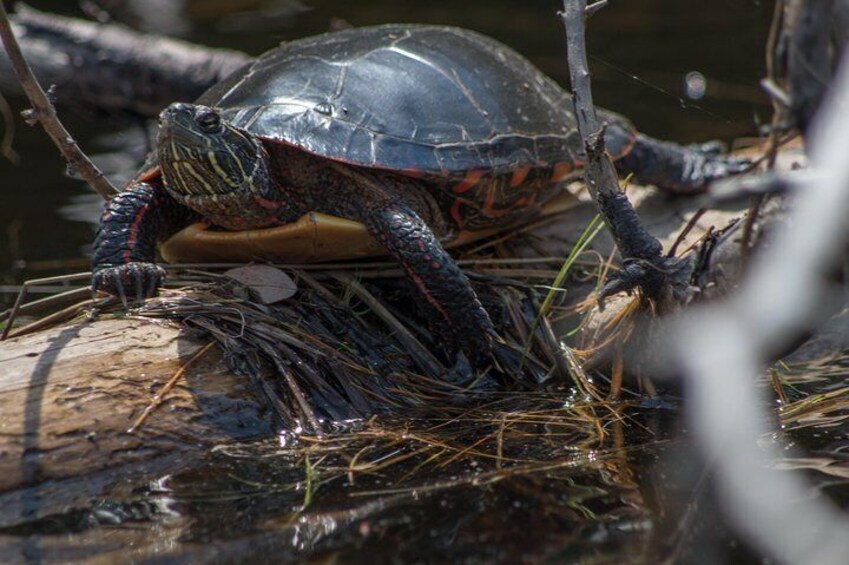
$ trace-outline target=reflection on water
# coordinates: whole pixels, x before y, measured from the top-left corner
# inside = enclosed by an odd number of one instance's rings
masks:
[[[672,469],[655,467],[668,451],[686,449],[676,426],[677,410],[599,407],[583,414],[564,409],[557,399],[524,396],[453,420],[422,414],[416,422],[387,419],[360,425],[342,438],[280,445],[280,441],[220,447],[196,469],[102,494],[104,499],[90,509],[76,509],[49,521],[56,532],[79,532],[72,536],[43,536],[26,548],[43,558],[98,555],[146,558],[178,556],[188,559],[232,561],[265,560],[513,562],[654,562],[662,556],[707,563],[727,560],[732,549],[718,520],[704,526],[713,511],[705,501],[711,484],[696,458],[678,453],[675,461],[690,462]],[[655,136],[684,141],[753,135],[769,113],[756,86],[762,67],[762,52],[771,3],[754,0],[618,0],[591,20],[589,38],[595,93],[598,103],[631,117],[640,129]],[[157,30],[167,29],[193,40],[257,53],[282,41],[339,26],[404,21],[453,24],[480,30],[513,46],[562,83],[565,79],[562,29],[555,15],[559,1],[374,1],[358,3],[311,0],[235,2],[127,2],[121,19]],[[0,162],[0,285],[58,270],[44,261],[77,259],[90,241],[96,199],[77,183],[62,177],[62,163],[40,131],[25,129],[15,140],[22,166]],[[66,123],[87,148],[109,156],[111,171],[133,172],[125,143],[138,156],[144,140],[143,126],[134,127],[120,140],[103,136],[116,127],[72,118]],[[694,540],[722,541],[698,558]],[[0,543],[0,557],[20,557],[19,547]],[[69,2],[40,2],[70,11]],[[668,498],[670,488],[684,494],[683,501]],[[16,533],[45,532],[46,523]],[[62,273],[81,268],[67,263],[57,267]],[[171,12],[185,18],[162,21]],[[228,6],[239,14],[221,14]]]
[[[658,556],[668,550],[653,541],[656,522],[654,492],[643,492],[659,449],[669,446],[674,412],[585,405],[577,409],[565,409],[560,395],[521,395],[476,408],[451,407],[411,413],[402,421],[387,417],[355,424],[336,436],[299,440],[289,437],[248,444],[219,446],[196,468],[155,480],[130,495],[115,493],[84,512],[77,509],[7,533],[42,533],[38,549],[46,560],[61,556],[70,540],[105,559],[119,551],[95,546],[105,540],[135,546],[134,557],[144,559],[156,554],[199,560],[211,558],[242,562],[274,555],[279,562],[333,559],[354,563],[415,562],[519,563],[591,561],[617,563],[625,556]],[[66,541],[42,536],[47,532],[75,534]],[[14,556],[0,549],[0,558]]]

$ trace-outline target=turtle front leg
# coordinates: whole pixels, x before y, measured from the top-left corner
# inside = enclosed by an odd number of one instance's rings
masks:
[[[92,290],[101,290],[120,297],[126,307],[128,297],[138,300],[155,295],[165,278],[164,269],[155,264],[157,242],[199,217],[196,213],[180,205],[168,196],[161,184],[152,182],[132,185],[117,195],[106,205],[94,243],[92,278]]]
[[[451,333],[451,338],[473,361],[490,355],[495,331],[489,316],[481,304],[468,279],[452,258],[443,248],[427,224],[406,204],[399,202],[390,202],[374,207],[366,213],[365,223],[371,235],[384,245],[400,264],[422,298],[447,330]]]
[[[722,153],[722,144],[716,142],[694,145],[682,146],[674,143],[660,141],[638,133],[632,150],[615,164],[621,174],[633,173],[639,184],[651,184],[668,191],[678,193],[692,193],[701,192],[714,181],[728,176],[744,172],[750,168],[751,164],[748,160]]]

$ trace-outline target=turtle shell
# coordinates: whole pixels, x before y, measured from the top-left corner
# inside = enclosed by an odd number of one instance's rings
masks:
[[[269,141],[293,145],[318,156],[363,167],[384,169],[432,180],[432,186],[457,229],[445,245],[456,245],[483,237],[526,218],[530,209],[545,212],[562,209],[563,201],[544,203],[558,193],[563,179],[582,164],[582,148],[573,114],[571,96],[515,51],[491,38],[461,28],[414,25],[387,25],[346,30],[288,42],[268,52],[206,92],[197,103],[217,107],[225,119]],[[190,227],[171,238],[161,249],[170,261],[274,259],[288,261],[326,260],[369,255],[383,251],[357,223],[313,213],[290,225],[276,228],[235,232],[207,231],[201,226]],[[628,153],[636,135],[629,121],[610,112],[599,112],[608,126],[605,143],[614,159]],[[154,157],[147,174],[159,174]]]
[[[218,107],[227,120],[264,138],[288,143],[320,156],[360,166],[460,179],[471,170],[499,176],[529,167],[551,167],[564,163],[570,171],[580,164],[581,149],[569,94],[512,49],[486,36],[460,28],[411,25],[387,25],[346,30],[288,42],[268,52],[203,95],[197,103]],[[602,119],[623,133],[609,136],[608,151],[614,158],[628,152],[635,132],[625,118],[606,112]]]

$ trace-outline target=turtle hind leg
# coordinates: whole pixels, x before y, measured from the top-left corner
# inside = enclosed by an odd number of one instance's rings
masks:
[[[423,305],[430,313],[429,317],[438,321],[439,329],[447,331],[449,339],[469,356],[473,363],[479,363],[491,356],[492,342],[495,332],[491,319],[481,304],[468,279],[452,258],[443,248],[427,224],[407,205],[402,202],[385,202],[371,208],[365,215],[365,223],[371,235],[384,245],[400,264],[417,291]]]
[[[638,133],[631,151],[615,163],[620,174],[633,173],[637,183],[655,185],[666,191],[684,194],[702,192],[711,183],[722,178],[747,171],[752,163],[746,159],[724,154],[722,143],[714,142],[684,146],[669,142],[660,141]]]

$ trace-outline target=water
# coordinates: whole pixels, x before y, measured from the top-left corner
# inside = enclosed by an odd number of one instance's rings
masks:
[[[729,537],[710,502],[711,485],[678,425],[677,402],[584,413],[563,409],[562,398],[523,396],[449,425],[430,413],[415,421],[416,438],[409,438],[410,420],[385,418],[322,444],[282,443],[276,439],[245,445],[225,445],[182,473],[138,480],[107,491],[89,508],[72,509],[9,533],[0,546],[0,559],[44,560],[78,558],[161,560],[384,562],[652,562],[672,556],[691,563],[738,562],[751,556]],[[629,116],[644,133],[683,142],[757,135],[759,125],[768,120],[769,109],[756,84],[763,73],[763,49],[772,3],[753,0],[611,0],[611,5],[590,21],[589,50],[596,103]],[[554,1],[373,1],[360,3],[304,0],[246,2],[147,2],[146,18],[129,19],[141,27],[175,30],[190,40],[258,53],[282,40],[327,30],[336,18],[354,26],[400,21],[452,24],[476,29],[511,45],[560,82],[566,83],[562,29]],[[22,158],[18,167],[0,160],[0,284],[14,284],[28,277],[85,269],[98,201],[80,183],[63,177],[63,164],[41,131],[19,124],[15,148]],[[71,118],[65,123],[87,149],[99,153],[115,150],[103,140],[113,126]],[[239,4],[245,12],[237,17],[222,15],[222,4]],[[57,0],[38,5],[73,13],[70,3]],[[275,9],[256,18],[256,4]],[[349,473],[354,458],[363,468]],[[694,100],[684,95],[689,83]]]

